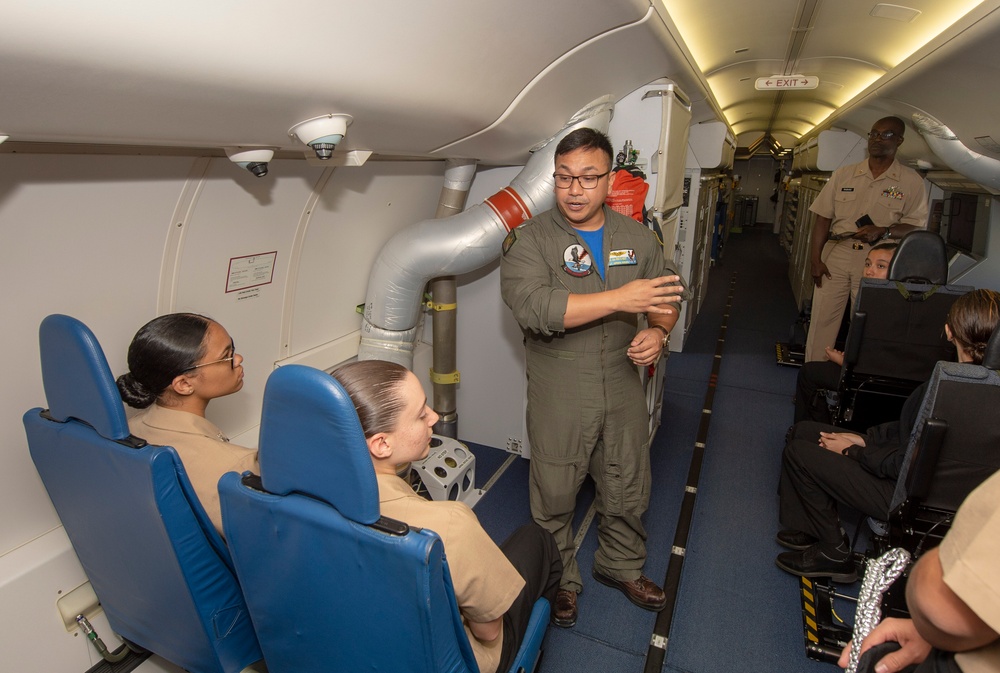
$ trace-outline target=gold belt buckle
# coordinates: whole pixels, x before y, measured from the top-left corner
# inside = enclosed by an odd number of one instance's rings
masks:
[[[852,242],[852,249],[855,250],[863,250],[864,248],[864,243],[860,242]]]

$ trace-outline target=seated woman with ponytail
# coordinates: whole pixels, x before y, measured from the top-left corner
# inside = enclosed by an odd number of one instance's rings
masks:
[[[470,507],[459,501],[429,501],[416,494],[408,483],[396,475],[401,465],[427,457],[437,414],[427,406],[427,400],[417,376],[399,364],[375,360],[348,363],[331,373],[344,388],[355,406],[376,473],[381,515],[434,531],[442,538],[459,609],[480,672],[508,671],[524,637],[535,601],[543,596],[553,603],[562,575],[562,563],[557,545],[551,534],[533,522],[520,527],[499,548],[485,532]]]
[[[256,450],[231,444],[225,434],[204,416],[210,400],[237,392],[243,387],[243,358],[235,352],[233,340],[221,325],[203,316],[189,313],[176,313],[158,317],[145,325],[137,332],[128,350],[127,362],[130,371],[116,379],[124,403],[144,411],[129,419],[130,432],[152,444],[172,446],[178,453],[190,481],[205,511],[221,535],[222,527],[217,482],[225,472],[260,471]]]

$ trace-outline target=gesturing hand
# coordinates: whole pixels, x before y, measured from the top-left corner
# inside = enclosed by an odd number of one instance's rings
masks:
[[[638,279],[630,282],[615,290],[617,309],[624,312],[635,313],[671,314],[676,311],[667,304],[682,301],[683,286],[679,284],[680,280],[679,275],[658,277],[654,279]]]

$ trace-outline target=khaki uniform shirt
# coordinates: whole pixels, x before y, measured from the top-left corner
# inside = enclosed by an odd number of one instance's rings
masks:
[[[472,510],[464,503],[452,501],[429,501],[416,494],[406,482],[394,475],[377,474],[381,512],[384,516],[435,532],[442,539],[456,597],[469,641],[481,673],[495,673],[502,651],[503,632],[495,641],[487,643],[477,640],[468,625],[468,621],[488,622],[504,615],[522,590],[524,580],[482,528]]]
[[[875,225],[885,227],[899,223],[925,227],[928,215],[927,200],[923,179],[913,170],[894,160],[888,169],[877,178],[872,178],[867,159],[859,163],[843,167],[835,171],[810,207],[810,211],[832,220],[830,236],[852,233],[857,230],[856,221],[865,214],[870,216]]]
[[[944,583],[981,619],[995,631],[1000,632],[1000,473],[996,473],[971,493],[959,509],[953,525],[941,543],[939,551]],[[956,653],[955,659],[964,673],[995,673],[1000,670],[1000,640],[971,652]]]
[[[223,535],[218,483],[222,475],[230,471],[241,473],[248,470],[260,475],[260,469],[256,450],[228,443],[229,439],[212,423],[204,418],[188,412],[164,407],[154,404],[129,420],[130,432],[151,444],[172,446],[178,454],[193,488],[207,514],[219,533]]]

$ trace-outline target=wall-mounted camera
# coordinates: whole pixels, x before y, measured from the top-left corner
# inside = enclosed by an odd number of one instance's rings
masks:
[[[348,114],[330,114],[303,121],[291,127],[288,132],[290,136],[297,138],[302,142],[312,148],[319,159],[324,160],[330,159],[335,148],[341,141],[346,134],[347,128],[354,119]]]
[[[254,175],[258,177],[263,177],[267,175],[268,171],[268,163],[273,157],[274,152],[272,149],[256,148],[248,148],[239,147],[235,148],[226,148],[227,155],[232,162],[248,170]]]

